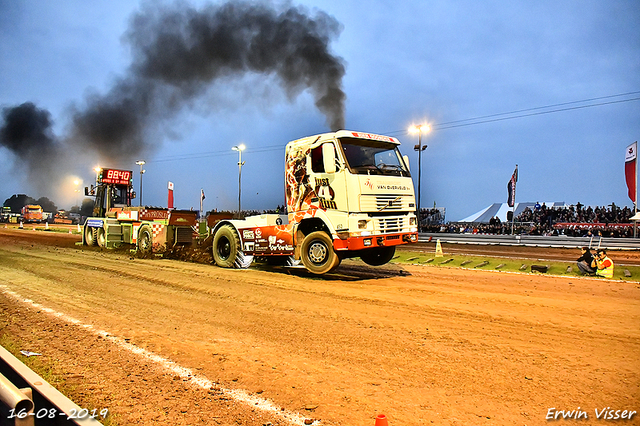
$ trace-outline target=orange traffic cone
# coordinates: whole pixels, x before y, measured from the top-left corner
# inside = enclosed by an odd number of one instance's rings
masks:
[[[388,422],[386,416],[383,414],[381,414],[376,417],[375,426],[388,426]]]
[[[23,223],[21,220],[19,224],[19,229],[24,229],[23,224]]]

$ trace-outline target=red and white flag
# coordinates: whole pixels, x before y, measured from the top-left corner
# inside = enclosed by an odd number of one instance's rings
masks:
[[[637,175],[636,177],[637,169],[636,163],[637,161],[637,141],[627,147],[625,155],[625,176],[628,189],[628,193],[631,200],[636,204],[637,184]]]
[[[174,187],[174,183],[169,181],[168,184],[168,207],[169,209],[173,209],[174,207],[174,199],[173,195]]]

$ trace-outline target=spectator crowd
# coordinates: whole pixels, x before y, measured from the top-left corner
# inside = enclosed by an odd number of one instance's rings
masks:
[[[633,237],[633,228],[630,219],[634,214],[633,210],[628,207],[621,208],[613,203],[608,206],[586,207],[580,203],[574,205],[558,207],[548,207],[544,204],[537,203],[532,209],[528,207],[514,218],[513,225],[515,234],[540,235],[560,235],[577,236],[600,235],[610,237]],[[487,223],[454,223],[435,225],[423,227],[422,231],[430,232],[471,233],[512,234],[512,221],[503,222],[498,217],[494,217]]]

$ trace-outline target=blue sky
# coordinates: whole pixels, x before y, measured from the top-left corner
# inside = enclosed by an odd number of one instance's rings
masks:
[[[422,139],[428,146],[422,161],[422,205],[445,207],[447,220],[459,220],[495,202],[506,202],[506,184],[518,163],[517,201],[562,201],[597,206],[612,204],[631,206],[624,179],[624,150],[640,136],[640,3],[636,1],[550,1],[528,2],[494,1],[296,1],[288,5],[303,5],[311,17],[322,11],[339,23],[339,32],[332,35],[328,49],[344,63],[345,128],[397,136],[402,143],[401,150],[410,157],[412,172],[417,179],[417,136],[406,132],[411,124],[430,123],[434,129]],[[127,168],[136,172],[134,184],[138,189],[139,170],[134,161],[145,158],[144,204],[165,206],[167,180],[175,183],[175,205],[180,208],[199,208],[200,188],[205,189],[205,210],[237,208],[237,153],[230,148],[244,142],[242,178],[243,209],[269,209],[284,203],[283,150],[287,141],[329,130],[325,116],[317,109],[310,89],[286,94],[276,76],[253,72],[228,75],[200,88],[199,92],[169,115],[157,117],[145,132],[146,150],[101,166]],[[91,96],[105,96],[130,70],[134,53],[125,35],[131,28],[131,17],[144,4],[131,1],[81,2],[0,1],[0,108],[11,108],[28,101],[50,114],[54,138],[61,143],[71,137],[73,111],[83,110]],[[101,160],[81,143],[68,146],[68,161],[62,163],[53,190],[34,183],[34,175],[25,172],[25,164],[7,147],[0,147],[0,200],[17,193],[51,197],[62,209],[76,202],[73,179],[80,178],[85,186],[93,180],[92,170]],[[460,121],[515,111],[523,112],[470,121]],[[183,2],[199,10],[210,2]],[[271,3],[280,11],[282,3]]]

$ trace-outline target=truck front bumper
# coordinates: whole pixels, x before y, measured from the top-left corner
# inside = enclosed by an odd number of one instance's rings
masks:
[[[360,250],[375,247],[384,247],[395,246],[404,244],[413,243],[418,241],[418,232],[411,232],[409,233],[402,233],[360,236],[338,235],[339,238],[334,239],[334,249],[338,251],[349,250],[347,251]]]

